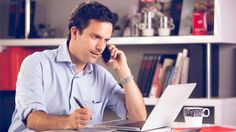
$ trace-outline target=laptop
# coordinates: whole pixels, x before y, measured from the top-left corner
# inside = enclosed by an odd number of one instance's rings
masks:
[[[155,129],[170,128],[172,124],[180,111],[192,92],[196,85],[196,83],[188,83],[188,84],[168,85],[167,87],[160,98],[159,98],[158,102],[153,109],[148,117],[146,121],[140,121],[136,122],[128,120],[116,120],[104,122],[94,125],[94,127],[99,128],[112,128],[117,130],[132,131],[146,131]]]

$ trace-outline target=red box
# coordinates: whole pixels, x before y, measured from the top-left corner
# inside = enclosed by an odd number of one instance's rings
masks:
[[[35,52],[36,51],[41,50],[43,49],[35,48],[31,48],[15,47],[11,47],[4,50],[0,53],[0,90],[15,90],[16,88],[16,83],[19,70],[20,70],[21,64],[25,58],[26,57],[31,54]]]
[[[193,12],[192,30],[192,34],[195,35],[207,35],[207,25],[206,12]]]
[[[9,54],[9,50],[3,50],[0,54],[0,89],[7,90],[5,89],[9,89],[10,83],[10,68],[9,66],[10,62],[9,57],[10,59]]]

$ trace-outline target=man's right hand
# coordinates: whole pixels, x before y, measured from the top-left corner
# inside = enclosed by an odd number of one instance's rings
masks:
[[[30,129],[37,131],[53,130],[60,129],[77,129],[86,127],[86,126],[92,118],[92,114],[90,109],[88,108],[78,108],[80,109],[76,109],[71,115],[55,115],[47,114],[46,112],[42,111],[33,111],[28,115],[27,120],[27,127]]]
[[[79,108],[75,110],[69,117],[69,122],[68,122],[70,126],[68,127],[75,129],[82,128],[86,127],[86,126],[89,122],[90,121],[92,120],[92,114],[90,109],[88,108]]]

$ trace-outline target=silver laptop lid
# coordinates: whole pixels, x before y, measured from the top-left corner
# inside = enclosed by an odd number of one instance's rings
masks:
[[[189,83],[187,84],[169,85],[164,92],[158,102],[155,106],[144,124],[144,125],[141,130],[144,131],[167,126],[171,126],[178,114],[181,110],[183,106],[189,97],[196,85],[196,83]]]
[[[103,123],[94,125],[94,127],[101,128],[111,128],[119,130],[138,131],[145,131],[160,128],[164,128],[164,129],[160,129],[164,131],[165,129],[164,127],[170,127],[171,125],[174,121],[176,117],[192,92],[196,85],[196,83],[188,83],[190,84],[186,84],[170,85],[168,86],[155,106],[147,119],[143,125],[137,126],[130,125],[130,123],[138,123],[133,121],[125,120],[115,120],[104,122]]]

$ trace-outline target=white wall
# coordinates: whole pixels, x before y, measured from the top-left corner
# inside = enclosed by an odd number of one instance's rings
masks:
[[[50,23],[51,25],[51,27],[56,28],[56,37],[65,37],[67,34],[67,23],[70,15],[72,11],[76,6],[77,4],[82,2],[86,0],[37,0],[36,3],[36,16],[35,20],[37,25],[40,23]],[[129,6],[136,4],[138,4],[138,0],[121,0],[117,1],[109,0],[97,0],[104,4],[108,6],[113,12],[117,12],[119,14],[120,18],[120,20],[123,19],[125,15],[129,12]],[[120,23],[122,21],[119,21],[119,22]]]
[[[8,30],[8,20],[9,14],[5,12],[8,12],[9,8],[9,0],[1,0],[0,3],[0,38],[7,38]]]

